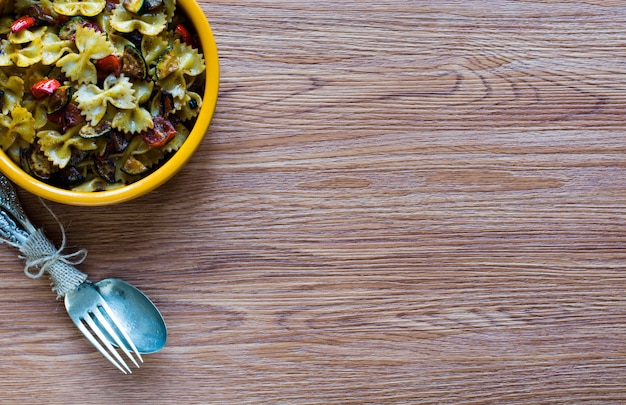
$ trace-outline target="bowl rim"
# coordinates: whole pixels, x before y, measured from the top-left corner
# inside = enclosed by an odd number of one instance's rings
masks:
[[[174,176],[194,154],[207,132],[214,114],[218,98],[220,73],[217,47],[213,33],[208,19],[198,3],[194,0],[177,0],[177,7],[181,7],[193,25],[199,37],[206,68],[206,75],[202,105],[196,121],[188,137],[180,148],[160,167],[152,173],[134,183],[111,190],[92,192],[73,191],[52,186],[37,179],[27,173],[7,155],[4,151],[0,148],[0,171],[19,187],[47,200],[69,205],[84,206],[101,206],[115,204],[131,200],[144,195],[156,189]]]

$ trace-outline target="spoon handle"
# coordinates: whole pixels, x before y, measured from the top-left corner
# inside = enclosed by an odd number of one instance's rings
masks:
[[[11,183],[4,175],[0,174],[0,241],[16,248],[22,253],[26,262],[24,272],[29,278],[40,278],[46,272],[50,275],[52,282],[52,290],[57,292],[58,297],[63,297],[67,293],[73,290],[87,279],[87,275],[76,269],[73,265],[83,261],[86,254],[84,250],[69,254],[64,254],[63,250],[65,246],[65,235],[63,231],[63,242],[61,248],[57,249],[44,235],[42,231],[37,229],[30,221],[26,215],[20,203],[15,190]]]

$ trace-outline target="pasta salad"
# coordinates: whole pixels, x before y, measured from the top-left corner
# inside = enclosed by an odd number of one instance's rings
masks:
[[[201,107],[206,66],[197,38],[188,20],[176,11],[176,0],[18,0],[6,6],[0,18],[0,146],[10,158],[31,175],[54,186],[80,191],[99,191],[117,188],[141,179],[156,169],[181,147],[193,126]]]

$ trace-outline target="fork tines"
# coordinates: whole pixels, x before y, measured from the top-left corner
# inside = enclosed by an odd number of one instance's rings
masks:
[[[143,360],[137,349],[128,335],[106,303],[101,301],[97,306],[82,317],[82,322],[75,322],[76,325],[83,334],[98,350],[103,355],[114,365],[125,374],[133,373],[118,351],[110,341],[111,338],[115,344],[132,362],[139,369],[139,362],[143,364]],[[137,356],[137,361],[133,355],[133,352]]]

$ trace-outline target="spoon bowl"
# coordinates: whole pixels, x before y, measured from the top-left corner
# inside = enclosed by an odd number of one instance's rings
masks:
[[[140,354],[148,354],[157,352],[165,346],[167,338],[167,329],[163,317],[157,308],[147,296],[134,286],[120,279],[108,278],[92,284],[104,299],[115,314],[119,323],[123,327]],[[114,339],[107,335],[108,341],[115,345]]]

